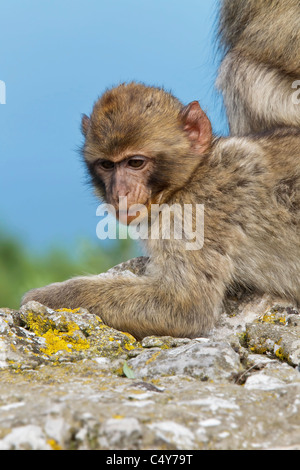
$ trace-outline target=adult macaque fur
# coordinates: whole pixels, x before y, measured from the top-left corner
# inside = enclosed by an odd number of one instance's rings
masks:
[[[300,0],[223,0],[221,8],[219,30],[221,43],[225,52],[225,57],[222,63],[217,83],[219,88],[223,93],[231,134],[238,135],[272,129],[277,126],[300,126],[300,107],[299,102],[300,68]]]
[[[83,154],[97,194],[116,208],[117,215],[128,223],[133,220],[126,214],[118,214],[119,197],[127,197],[129,205],[139,203],[150,209],[152,204],[193,204],[204,204],[204,246],[199,250],[186,250],[186,240],[168,239],[144,240],[150,258],[144,274],[137,277],[118,276],[114,278],[93,276],[76,278],[31,291],[23,297],[23,304],[34,299],[54,309],[83,307],[100,316],[105,323],[120,330],[129,332],[139,339],[148,335],[170,335],[180,337],[196,337],[204,334],[215,324],[226,292],[238,284],[260,292],[273,294],[300,303],[300,139],[299,110],[288,104],[287,91],[267,115],[263,96],[258,107],[256,94],[265,90],[267,81],[276,99],[275,82],[262,75],[261,89],[256,76],[246,65],[254,59],[263,70],[291,78],[300,68],[290,54],[280,56],[276,37],[286,38],[288,33],[272,27],[277,14],[278,27],[285,28],[283,5],[287,6],[288,16],[296,12],[293,35],[299,47],[299,2],[292,0],[270,1],[224,1],[220,28],[228,51],[221,69],[219,83],[223,89],[232,133],[240,135],[223,138],[213,136],[209,120],[196,101],[185,107],[175,97],[161,89],[132,83],[108,90],[96,103],[90,117],[83,116],[82,129],[85,139]],[[232,80],[227,78],[229,64],[236,53],[238,59],[234,65]],[[236,83],[241,70],[247,70],[247,82]],[[249,47],[244,36],[247,29],[251,40]],[[244,85],[246,96],[243,102],[241,92]],[[261,31],[256,27],[260,20],[263,27]],[[269,44],[266,51],[261,44]]]

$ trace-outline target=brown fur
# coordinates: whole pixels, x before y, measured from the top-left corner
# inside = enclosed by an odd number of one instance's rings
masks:
[[[225,57],[220,68],[218,87],[223,93],[231,134],[242,135],[252,132],[259,132],[281,126],[300,126],[300,105],[292,101],[295,90],[293,83],[300,78],[300,0],[223,0],[220,18],[220,38],[225,50]]]
[[[85,120],[85,131],[86,139],[83,151],[89,169],[98,194],[107,201],[107,195],[102,183],[96,180],[93,170],[93,164],[102,158],[107,158],[111,159],[123,153],[140,154],[145,154],[154,159],[159,159],[159,163],[152,173],[149,182],[154,194],[166,189],[170,192],[178,189],[186,184],[191,173],[197,164],[197,160],[190,150],[190,143],[185,133],[180,131],[182,125],[181,114],[184,110],[183,106],[175,97],[161,89],[153,87],[146,87],[142,84],[131,83],[121,85],[108,91],[96,102],[89,121]],[[182,172],[183,158],[185,167],[189,167],[186,172]]]
[[[102,278],[95,276],[77,278],[30,291],[22,301],[36,300],[53,308],[82,306],[99,315],[105,323],[123,331],[128,331],[138,338],[151,334],[195,337],[203,334],[215,324],[226,290],[236,283],[300,302],[300,148],[299,107],[291,105],[291,84],[300,72],[299,0],[225,0],[221,16],[221,34],[227,53],[220,71],[219,84],[223,91],[232,133],[239,136],[218,139],[213,137],[206,116],[191,105],[187,110],[177,99],[162,90],[133,83],[107,91],[95,105],[91,118],[84,116],[82,126],[86,139],[83,151],[88,168],[99,195],[108,199],[107,186],[95,171],[95,163],[99,159],[121,160],[131,153],[141,152],[151,159],[154,168],[147,180],[153,202],[158,200],[167,204],[205,204],[204,247],[197,251],[186,251],[184,240],[146,240],[146,244],[150,257],[145,273],[139,277]]]
[[[181,123],[183,106],[179,106],[174,114],[172,102],[169,114],[166,103],[163,111],[168,115],[166,131],[160,124],[157,134],[152,130],[147,139],[147,147],[155,161],[158,176],[161,163],[163,181],[169,164],[170,185],[162,191],[162,201],[168,204],[205,204],[205,237],[203,249],[196,251],[186,251],[183,240],[147,240],[146,244],[151,258],[144,275],[138,278],[119,277],[114,279],[102,279],[96,276],[74,279],[33,291],[25,297],[24,302],[34,299],[53,307],[84,307],[97,314],[109,325],[121,330],[128,331],[138,338],[151,334],[195,337],[204,333],[213,326],[227,289],[236,282],[262,291],[276,294],[300,301],[300,286],[298,278],[300,267],[299,217],[300,211],[300,130],[289,129],[266,133],[261,136],[212,139],[210,149],[204,153],[195,152]],[[113,128],[117,126],[118,136],[122,135],[122,110],[125,130],[128,125],[124,90],[132,111],[141,106],[144,94],[148,96],[149,88],[137,84],[133,94],[127,92],[135,87],[131,83],[128,90],[123,86],[114,90],[114,94],[119,93],[122,107],[114,102],[119,121],[111,120],[103,132],[103,148],[100,130],[97,135],[99,149],[97,154],[96,131],[92,133],[93,119],[103,112],[98,102],[89,124],[85,148],[89,150],[86,157],[89,164],[112,144],[107,136],[115,143]],[[140,113],[136,126],[146,127],[147,123],[157,122],[161,117],[161,109],[154,107],[150,115]],[[134,147],[145,148],[135,132],[134,124],[130,122],[131,134],[135,138]],[[157,89],[158,97],[166,92]],[[124,152],[124,146],[122,141],[120,147]]]

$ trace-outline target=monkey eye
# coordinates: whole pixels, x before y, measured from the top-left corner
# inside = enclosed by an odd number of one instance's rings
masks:
[[[112,162],[108,160],[102,160],[104,161],[99,161],[97,164],[100,168],[105,170],[107,170],[105,171],[114,169],[114,162]]]
[[[130,158],[127,163],[128,166],[135,169],[139,169],[143,167],[146,162],[144,158],[138,157],[133,157],[135,158]]]

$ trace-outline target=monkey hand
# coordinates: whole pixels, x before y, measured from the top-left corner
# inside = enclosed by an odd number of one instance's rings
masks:
[[[64,281],[66,282],[54,283],[49,285],[41,288],[36,288],[29,291],[24,295],[21,301],[21,306],[31,301],[36,301],[50,308],[55,309],[66,307],[70,308],[69,306],[70,304],[65,294],[67,291],[67,285],[71,281]]]
[[[205,295],[200,295],[194,285],[199,286],[198,280],[190,289],[191,277],[189,283],[181,286],[177,283],[169,283],[167,287],[163,286],[160,278],[144,276],[109,276],[105,277],[94,275],[96,276],[74,278],[60,283],[51,284],[45,287],[31,290],[22,298],[22,305],[30,301],[36,301],[53,309],[66,308],[74,309],[81,307],[87,309],[90,313],[98,315],[105,324],[118,330],[128,332],[138,339],[152,335],[182,337],[197,337],[212,326],[217,311],[222,298],[216,294],[214,285],[206,283],[205,288]],[[214,303],[206,301],[210,288]]]

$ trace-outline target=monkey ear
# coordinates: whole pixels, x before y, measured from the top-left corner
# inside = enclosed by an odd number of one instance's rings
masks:
[[[212,137],[212,129],[211,124],[207,116],[201,108],[198,101],[194,101],[189,104],[183,108],[181,115],[182,115],[183,125],[186,132],[191,143],[193,149],[196,153],[201,154],[205,153],[211,145]]]
[[[90,122],[90,118],[87,115],[83,114],[82,117],[81,126],[81,130],[84,136],[88,135],[87,134]]]

